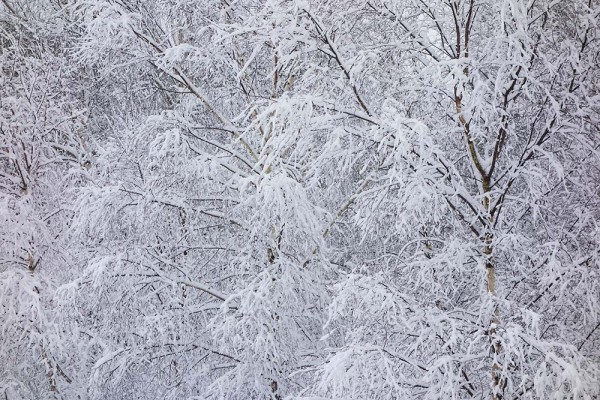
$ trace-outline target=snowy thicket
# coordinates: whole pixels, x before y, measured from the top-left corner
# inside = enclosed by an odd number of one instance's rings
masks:
[[[600,399],[600,2],[588,0],[0,0],[0,398],[25,399]]]

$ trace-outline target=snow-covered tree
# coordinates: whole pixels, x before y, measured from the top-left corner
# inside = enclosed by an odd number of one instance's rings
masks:
[[[357,162],[364,177],[355,195],[354,215],[348,218],[363,230],[361,237],[369,247],[347,254],[346,278],[336,285],[328,324],[335,348],[320,370],[314,391],[333,398],[592,398],[598,394],[598,355],[591,341],[598,326],[598,248],[597,243],[598,187],[597,96],[598,69],[595,65],[598,8],[590,3],[487,2],[477,1],[423,2],[372,2],[343,14],[312,10],[321,33],[323,48],[349,75],[349,92],[356,96],[356,110],[369,130],[357,128],[351,134],[362,138],[362,148],[373,147],[368,159]],[[366,91],[367,81],[383,82],[382,91]],[[376,76],[389,59],[388,78]],[[354,47],[366,39],[362,53]],[[343,248],[353,249],[354,236]],[[370,70],[360,59],[372,60]],[[336,31],[337,41],[326,33]],[[373,32],[373,41],[363,32]]]
[[[80,95],[75,89],[78,80],[74,70],[65,61],[64,37],[69,37],[63,18],[52,18],[59,8],[43,2],[32,1],[20,4],[5,1],[0,11],[0,317],[0,389],[5,398],[39,399],[64,398],[64,386],[72,383],[70,365],[71,349],[65,347],[67,337],[57,323],[59,316],[56,310],[55,289],[59,285],[74,278],[72,246],[66,236],[73,213],[73,188],[81,179],[81,174],[89,165],[84,127],[85,117]]]
[[[35,396],[95,398],[300,399],[594,399],[600,395],[599,195],[600,47],[598,40],[599,5],[592,1],[442,0],[305,1],[299,0],[83,0],[54,2],[5,0],[2,68],[11,72],[2,88],[3,158],[2,192],[6,221],[0,237],[6,285],[0,295],[9,300],[1,340],[14,346],[2,354],[16,360],[25,348],[32,354],[0,372],[4,387],[34,368],[42,378],[32,378]],[[45,27],[38,36],[24,35],[33,20]],[[16,310],[41,310],[29,319],[13,315]]]

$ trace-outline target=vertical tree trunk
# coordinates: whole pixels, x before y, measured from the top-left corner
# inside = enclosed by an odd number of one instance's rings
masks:
[[[492,400],[501,400],[504,386],[503,380],[501,374],[501,367],[497,360],[502,351],[501,345],[496,337],[497,333],[497,328],[500,322],[498,306],[494,304],[493,314],[491,319],[489,331],[488,332],[491,344],[491,351],[493,359],[491,368],[492,382]],[[483,252],[485,259],[485,264],[488,294],[494,298],[496,297],[496,281],[495,266],[493,260],[493,241],[494,237],[492,232],[486,232],[483,238]],[[490,212],[490,201],[491,179],[488,173],[481,175],[483,194],[483,206],[486,213],[486,220],[488,224],[488,229],[492,227],[494,222]]]

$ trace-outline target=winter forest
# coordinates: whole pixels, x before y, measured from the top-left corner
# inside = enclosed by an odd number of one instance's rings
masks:
[[[0,0],[0,400],[184,399],[267,400],[600,399],[600,0]]]

